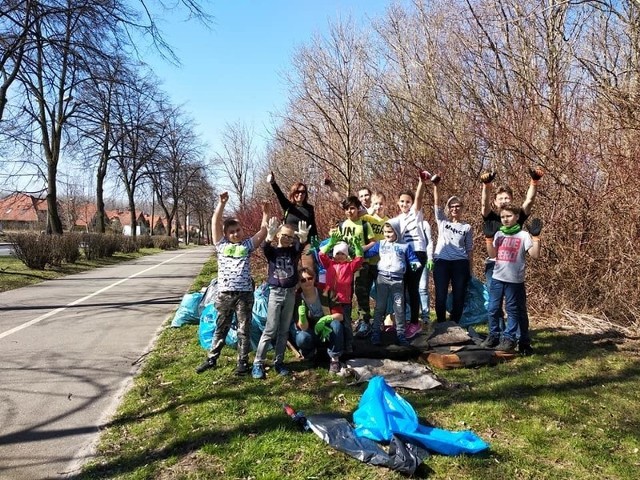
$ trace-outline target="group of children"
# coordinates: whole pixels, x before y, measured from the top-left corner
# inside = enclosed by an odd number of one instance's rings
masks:
[[[325,346],[329,359],[329,371],[340,372],[340,355],[353,351],[353,336],[369,337],[372,345],[380,345],[384,317],[392,312],[395,318],[396,343],[406,347],[429,319],[428,278],[433,273],[437,322],[446,321],[446,298],[451,284],[453,303],[449,319],[457,323],[461,317],[473,259],[473,233],[470,225],[462,221],[463,201],[457,196],[451,196],[441,208],[439,194],[440,176],[421,171],[416,192],[402,192],[397,199],[399,214],[391,219],[385,213],[385,195],[364,188],[341,202],[346,219],[329,231],[329,237],[321,247],[317,242],[315,219],[309,224],[304,220],[313,209],[306,201],[306,186],[299,182],[292,191],[290,207],[296,212],[297,224],[286,223],[289,207],[285,211],[285,224],[269,216],[269,205],[264,203],[261,229],[252,237],[245,239],[239,222],[234,219],[223,220],[223,211],[228,199],[228,193],[222,193],[213,216],[213,237],[218,257],[218,321],[207,360],[195,370],[199,373],[215,367],[235,311],[238,331],[238,376],[251,372],[253,378],[264,378],[266,353],[270,343],[275,347],[274,371],[281,376],[289,374],[283,359],[290,334],[304,358],[313,358]],[[482,174],[482,217],[488,257],[485,266],[489,295],[489,333],[482,346],[504,350],[531,354],[524,282],[524,258],[527,251],[534,258],[539,256],[541,221],[535,220],[529,226],[529,234],[521,229],[530,214],[542,170],[531,170],[531,183],[522,207],[511,205],[512,193],[506,186],[496,189],[491,202],[489,193],[495,173]],[[248,343],[254,285],[249,270],[249,256],[262,242],[268,265],[267,283],[270,287],[266,325],[259,342],[252,368],[248,364]],[[429,223],[423,217],[422,208],[426,181],[432,184],[438,238],[434,249]],[[355,293],[359,312],[359,321],[354,335],[352,327],[352,298]],[[373,284],[376,292],[373,318],[370,312],[370,294]],[[337,199],[340,194],[329,179],[326,183]],[[277,195],[279,190],[271,173],[268,178]],[[503,300],[506,304],[507,324],[503,318]],[[322,279],[317,277],[317,270],[323,273]]]

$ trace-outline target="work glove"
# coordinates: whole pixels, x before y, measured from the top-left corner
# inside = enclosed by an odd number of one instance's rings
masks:
[[[316,252],[319,251],[319,245],[320,243],[317,235],[315,235],[310,237],[310,248],[307,250],[306,255],[312,255]]]
[[[311,227],[309,224],[308,226],[306,221],[299,221],[298,224],[298,229],[295,233],[299,238],[301,243],[305,243],[308,237],[309,232]]]
[[[298,308],[298,321],[300,325],[305,325],[308,323],[307,312],[307,308],[305,304],[301,304]]]
[[[541,219],[537,218],[533,218],[529,223],[527,228],[529,232],[532,237],[538,237],[540,234],[543,226],[543,222]]]
[[[420,268],[421,264],[420,262],[419,262],[414,261],[410,262],[410,267],[413,272],[415,272]]]
[[[533,181],[538,181],[544,176],[545,172],[542,167],[538,166],[531,168],[529,168],[529,173]]]
[[[272,171],[267,175],[266,179],[268,183],[273,184],[275,180],[274,179],[274,175]]]
[[[428,260],[426,265],[428,270],[431,271],[433,271],[434,267],[434,261],[432,260]]]
[[[314,328],[315,334],[324,342],[328,341],[332,332],[332,330],[329,325],[333,321],[333,317],[330,315],[325,315],[318,320]]]
[[[500,228],[500,224],[498,222],[490,221],[484,221],[483,224],[483,233],[486,239],[492,239]]]
[[[271,217],[268,222],[267,227],[267,234],[266,241],[269,242],[273,241],[280,227],[280,223],[278,219],[275,217]]]
[[[324,185],[330,187],[332,184],[333,183],[331,178],[328,176],[326,176],[324,180]]]
[[[350,245],[352,246],[354,252],[354,256],[357,257],[363,257],[364,255],[364,250],[363,246],[362,241],[359,237],[355,236],[351,239]]]
[[[342,234],[338,228],[330,229],[330,234],[328,243],[324,245],[321,249],[322,253],[326,253],[332,249],[338,242],[343,240]]]
[[[490,171],[488,172],[483,172],[479,177],[481,182],[485,184],[489,184],[496,178],[497,174],[495,171]]]

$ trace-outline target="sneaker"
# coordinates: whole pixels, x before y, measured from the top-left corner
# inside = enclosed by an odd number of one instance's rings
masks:
[[[410,342],[407,340],[406,336],[402,334],[398,334],[397,336],[396,343],[397,345],[404,346],[410,346]]]
[[[339,360],[331,360],[329,368],[329,373],[334,374],[338,374],[341,370],[341,364]]]
[[[484,348],[493,348],[497,346],[500,342],[499,338],[495,336],[489,335],[478,345]]]
[[[265,371],[264,366],[260,363],[254,363],[252,368],[251,375],[254,379],[264,379],[265,377]]]
[[[239,363],[238,361],[235,371],[235,375],[240,376],[247,375],[249,372],[249,367],[247,362],[241,361]]]
[[[421,332],[422,328],[422,324],[420,322],[418,323],[410,323],[406,326],[405,331],[405,335],[406,339],[410,339],[414,337]]]
[[[500,342],[495,348],[495,350],[507,352],[513,352],[515,349],[516,345],[515,341],[505,338],[500,341]]]
[[[290,372],[288,368],[282,363],[277,363],[273,366],[278,375],[283,376],[288,376]]]
[[[532,349],[531,345],[524,345],[520,344],[518,348],[518,352],[523,356],[530,356],[534,354],[534,350]]]
[[[370,324],[363,320],[362,320],[358,322],[356,329],[355,336],[359,338],[364,338],[368,336],[371,332],[371,328]]]
[[[376,346],[380,346],[381,344],[381,336],[379,332],[373,332],[371,335],[370,340],[372,345]]]
[[[196,374],[200,374],[209,369],[211,369],[215,368],[217,363],[217,359],[212,357],[209,357],[201,364],[196,368]]]

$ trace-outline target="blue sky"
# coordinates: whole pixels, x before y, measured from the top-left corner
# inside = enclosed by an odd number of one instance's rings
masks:
[[[196,121],[203,138],[213,149],[219,148],[221,132],[226,124],[241,121],[254,128],[257,144],[262,145],[270,122],[270,113],[284,108],[288,94],[281,74],[289,68],[292,56],[296,48],[309,42],[314,33],[328,32],[329,22],[349,17],[365,25],[369,23],[368,19],[380,17],[392,2],[387,0],[221,0],[211,2],[209,10],[216,19],[211,32],[194,21],[184,22],[167,20],[162,27],[166,38],[182,62],[182,67],[176,67],[158,58],[145,58],[163,82],[163,88],[170,96],[175,104],[183,104]]]

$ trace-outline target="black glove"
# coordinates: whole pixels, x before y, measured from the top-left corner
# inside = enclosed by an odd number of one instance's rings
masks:
[[[532,218],[527,227],[528,231],[529,231],[530,235],[535,237],[540,235],[543,226],[543,222],[541,219],[537,218]]]
[[[545,172],[540,166],[537,166],[533,168],[529,168],[529,172],[532,180],[537,181],[541,179],[544,176]]]
[[[491,172],[483,172],[479,177],[481,182],[485,184],[489,184],[490,183],[494,180],[497,175],[498,174],[494,171],[489,171]]]
[[[498,222],[489,220],[489,221],[485,220],[483,223],[483,233],[486,239],[487,238],[493,238],[500,228],[500,223]]]

